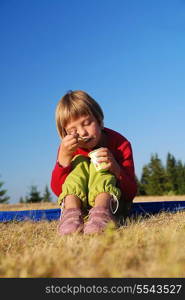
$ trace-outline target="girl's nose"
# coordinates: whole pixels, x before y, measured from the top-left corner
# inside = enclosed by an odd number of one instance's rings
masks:
[[[88,136],[88,133],[86,129],[82,127],[83,128],[79,128],[78,131],[79,136],[83,137]]]

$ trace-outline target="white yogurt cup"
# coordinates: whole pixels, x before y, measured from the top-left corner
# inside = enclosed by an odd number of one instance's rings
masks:
[[[105,170],[107,169],[105,168],[104,168],[107,164],[104,162],[100,162],[96,159],[98,159],[101,157],[96,158],[98,157],[96,156],[98,152],[100,149],[101,148],[94,150],[89,153],[88,155],[91,159],[91,160],[93,163],[95,167],[96,171]]]

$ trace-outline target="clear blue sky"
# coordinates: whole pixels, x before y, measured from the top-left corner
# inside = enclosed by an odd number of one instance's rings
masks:
[[[103,108],[105,115],[105,125],[121,133],[131,141],[134,156],[136,175],[140,177],[143,165],[149,162],[152,153],[157,153],[164,163],[168,152],[172,153],[176,158],[185,161],[184,117],[185,113],[185,0],[43,0],[0,0],[0,98],[1,104],[0,133],[0,180],[5,182],[4,187],[8,192],[12,203],[18,202],[21,196],[26,196],[31,185],[37,185],[38,189],[42,192],[46,184],[50,185],[51,172],[55,162],[57,150],[60,142],[56,131],[54,115],[57,102],[69,89],[80,89],[84,90],[94,97]]]

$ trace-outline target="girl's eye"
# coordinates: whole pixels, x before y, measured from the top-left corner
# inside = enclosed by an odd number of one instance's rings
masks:
[[[84,120],[84,125],[86,126],[90,125],[91,121],[90,120],[86,120],[85,122]]]

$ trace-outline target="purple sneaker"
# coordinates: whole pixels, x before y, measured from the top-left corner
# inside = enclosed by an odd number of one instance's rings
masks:
[[[116,222],[114,217],[110,211],[110,209],[104,207],[98,206],[90,209],[89,214],[89,218],[87,222],[85,223],[84,228],[84,234],[90,234],[99,233],[103,232],[106,228],[108,224],[108,223],[112,222],[115,228],[116,226]]]
[[[80,232],[83,231],[83,217],[82,212],[80,208],[72,208],[68,209],[64,209],[61,215],[60,222],[58,226],[58,233],[61,235],[71,234],[76,232]]]

